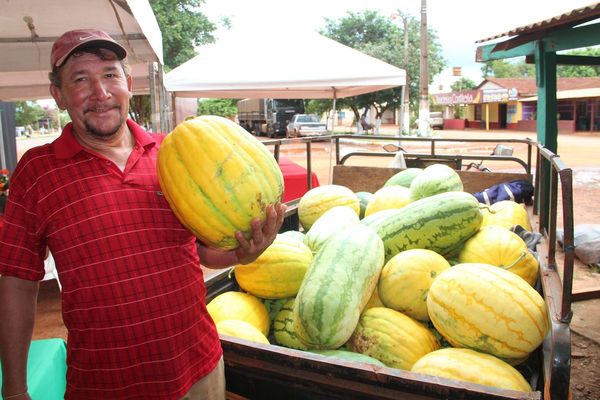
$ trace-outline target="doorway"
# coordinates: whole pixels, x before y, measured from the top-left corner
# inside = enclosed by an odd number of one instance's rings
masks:
[[[576,131],[590,131],[590,117],[587,111],[587,101],[583,100],[584,101],[576,101]]]
[[[499,128],[502,129],[506,129],[507,125],[507,104],[505,103],[500,103],[499,106]]]

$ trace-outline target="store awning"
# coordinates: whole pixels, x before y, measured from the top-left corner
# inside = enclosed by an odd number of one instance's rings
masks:
[[[557,100],[569,99],[590,98],[600,98],[600,88],[589,88],[585,89],[566,90],[557,92],[556,95]],[[520,99],[521,102],[530,102],[539,100],[537,96],[534,96],[526,98]]]

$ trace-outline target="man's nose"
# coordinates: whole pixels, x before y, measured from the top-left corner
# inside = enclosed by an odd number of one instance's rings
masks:
[[[92,86],[93,96],[94,96],[100,99],[105,99],[110,97],[111,95],[107,85],[100,79],[96,79],[92,81]]]

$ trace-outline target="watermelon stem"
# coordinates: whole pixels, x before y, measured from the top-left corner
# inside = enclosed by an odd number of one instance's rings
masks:
[[[503,267],[504,269],[509,270],[512,268],[519,262],[527,255],[527,250],[524,250],[519,257],[509,265],[505,267]]]

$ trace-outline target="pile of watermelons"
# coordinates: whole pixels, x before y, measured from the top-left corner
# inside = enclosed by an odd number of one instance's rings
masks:
[[[209,303],[208,309],[221,334],[333,356],[508,389],[530,391],[531,387],[518,368],[541,343],[550,328],[543,297],[533,287],[537,279],[539,263],[522,239],[509,228],[518,225],[531,230],[527,212],[521,204],[506,200],[490,207],[481,205],[474,196],[463,191],[461,179],[455,171],[440,163],[422,169],[406,169],[391,178],[376,193],[354,192],[340,185],[324,185],[308,191],[299,201],[298,214],[303,230],[285,232],[252,264],[234,266],[234,276],[242,291],[224,293]]]

